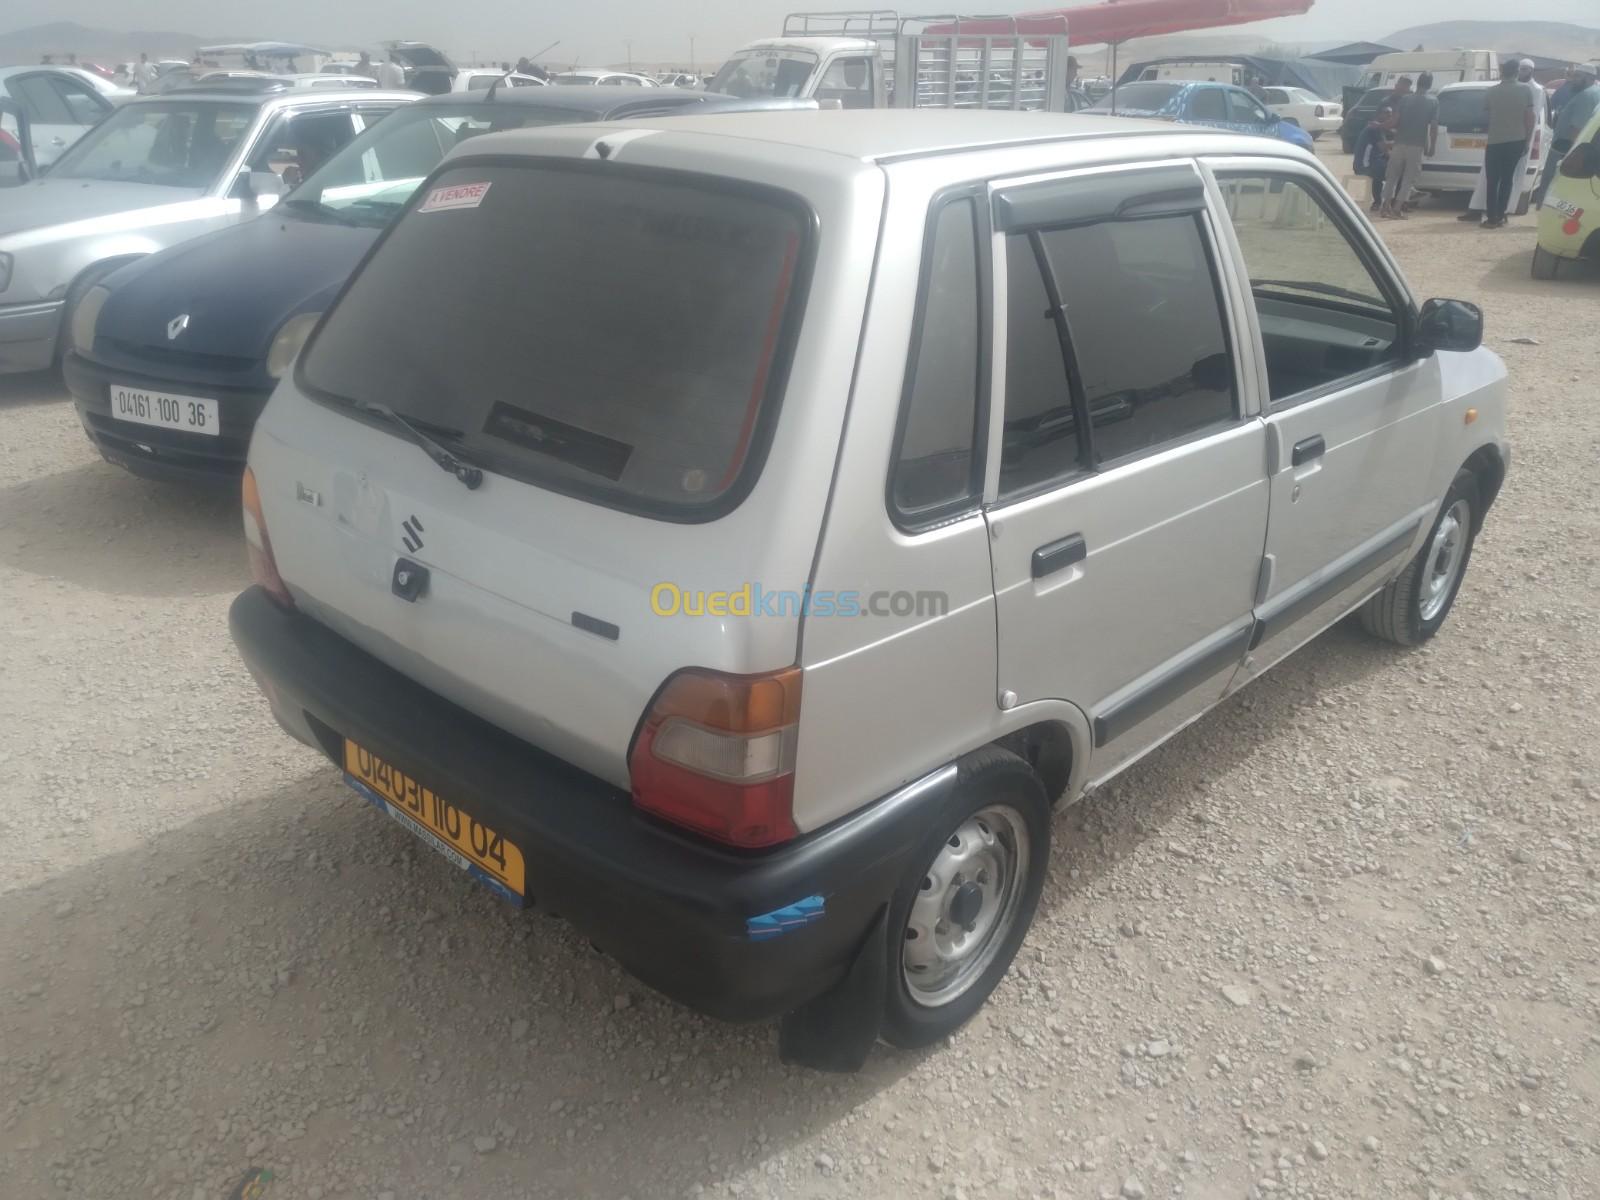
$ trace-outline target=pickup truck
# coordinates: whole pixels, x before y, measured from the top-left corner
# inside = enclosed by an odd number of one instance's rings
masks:
[[[707,89],[743,98],[761,97],[815,99],[823,106],[848,109],[917,108],[1008,109],[1063,112],[1076,108],[1070,87],[1066,23],[1030,18],[1026,35],[1012,17],[900,17],[888,10],[854,13],[794,13],[786,17],[781,37],[753,41],[728,58]],[[915,80],[914,86],[897,86],[896,77]]]

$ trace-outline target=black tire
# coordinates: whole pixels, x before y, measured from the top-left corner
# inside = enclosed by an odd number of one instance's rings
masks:
[[[1512,215],[1519,216],[1523,216],[1527,215],[1531,208],[1532,202],[1532,187],[1524,187],[1516,208],[1513,210]]]
[[[928,834],[911,860],[915,865],[897,889],[890,903],[887,928],[888,977],[882,1037],[893,1045],[909,1049],[929,1045],[954,1032],[981,1007],[1008,969],[1033,919],[1050,859],[1051,806],[1040,778],[1022,758],[997,747],[985,747],[959,762],[957,784],[930,822]],[[1017,895],[1009,926],[996,930],[992,953],[985,967],[947,1001],[932,1006],[913,997],[903,957],[913,904],[935,859],[967,821],[984,810],[997,808],[1013,813],[1028,837],[1024,874],[1016,881]]]
[[[1541,246],[1536,245],[1533,256],[1531,267],[1531,273],[1533,278],[1541,280],[1552,280],[1558,277],[1562,261],[1560,257],[1547,251]]]
[[[1430,639],[1447,620],[1469,565],[1477,528],[1482,515],[1477,479],[1470,471],[1460,471],[1439,510],[1422,548],[1401,574],[1360,608],[1360,621],[1368,633],[1399,645],[1416,646]],[[1441,551],[1435,542],[1446,519],[1454,519],[1464,540],[1458,565],[1437,609],[1425,615],[1424,608],[1429,595],[1425,585],[1435,574]],[[1461,517],[1463,503],[1465,516]]]

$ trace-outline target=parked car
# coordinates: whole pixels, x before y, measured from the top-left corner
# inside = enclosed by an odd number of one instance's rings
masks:
[[[1395,95],[1392,86],[1367,90],[1354,104],[1346,107],[1340,127],[1340,136],[1343,153],[1354,154],[1355,144],[1361,133],[1382,108],[1392,105]]]
[[[1263,88],[1264,102],[1269,111],[1280,118],[1291,121],[1307,131],[1314,141],[1326,132],[1339,129],[1343,120],[1342,103],[1329,101],[1304,88],[1283,86]]]
[[[784,1018],[779,1047],[791,1060],[851,1069],[879,1036],[904,1047],[935,1043],[973,1014],[1006,971],[1032,919],[1051,858],[1051,805],[1103,783],[1349,611],[1392,642],[1424,642],[1445,622],[1506,466],[1504,365],[1481,345],[1481,313],[1459,300],[1417,303],[1384,243],[1324,166],[1270,138],[1081,116],[1054,124],[1023,112],[746,115],[488,136],[454,149],[356,272],[268,403],[253,438],[242,494],[255,584],[231,607],[231,633],[284,729],[329,758],[363,797],[512,904],[548,904],[653,987],[725,1019]]]
[[[600,69],[581,69],[555,75],[551,82],[560,85],[574,85],[583,86],[602,85],[636,87],[653,87],[658,86],[655,80],[645,76],[629,72]]]
[[[681,72],[664,72],[657,77],[658,85],[666,87],[677,87],[694,89],[702,86],[700,78],[693,74]]]
[[[113,110],[114,102],[78,70],[50,66],[25,66],[21,67],[0,67],[0,98],[9,98],[25,113],[31,126],[33,156],[39,169],[46,170],[91,127]]]
[[[445,153],[455,145],[489,131],[630,118],[656,118],[680,111],[747,111],[753,107],[815,107],[809,102],[757,103],[680,90],[642,94],[573,87],[503,88],[494,92],[452,93],[407,105],[344,146],[264,219],[233,225],[154,254],[102,279],[79,303],[62,369],[88,435],[107,460],[148,477],[236,486],[256,417],[320,314],[332,300],[353,268]]]
[[[1465,82],[1448,84],[1438,92],[1438,115],[1439,131],[1433,155],[1425,155],[1420,168],[1418,188],[1436,194],[1453,192],[1472,193],[1483,167],[1489,126],[1488,91],[1497,84],[1486,82]],[[1551,136],[1547,104],[1541,107],[1533,134],[1523,180],[1517,182],[1515,215],[1523,215],[1529,210],[1532,194],[1543,167]]]
[[[76,76],[86,82],[114,105],[122,103],[137,94],[135,88],[117,83],[108,69],[95,67],[93,64],[58,68]]]
[[[503,81],[503,86],[519,88],[546,86],[546,81],[535,76],[516,72],[506,72],[489,69],[460,69],[452,83],[452,91],[461,92],[485,90],[495,85],[497,81]]]
[[[1537,241],[1532,262],[1532,276],[1538,279],[1556,279],[1574,260],[1600,261],[1600,113],[1584,127],[1557,170],[1540,210]]]
[[[301,175],[328,158],[370,121],[417,97],[410,93],[281,91],[264,93],[201,92],[136,98],[124,104],[69,149],[44,176],[5,192],[0,214],[0,373],[47,369],[56,363],[66,322],[74,306],[101,277],[143,255],[256,215],[273,204]]]
[[[1122,84],[1083,111],[1096,114],[1164,120],[1277,138],[1310,150],[1312,145],[1309,133],[1300,127],[1273,114],[1246,89],[1229,84],[1204,81],[1163,80]]]
[[[407,87],[429,95],[440,95],[452,90],[459,70],[441,50],[425,43],[413,41],[393,41],[383,43],[385,52],[404,68]]]

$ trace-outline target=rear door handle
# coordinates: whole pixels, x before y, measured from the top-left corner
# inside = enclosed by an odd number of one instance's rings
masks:
[[[1320,435],[1314,435],[1297,442],[1292,448],[1292,466],[1298,466],[1309,461],[1320,458],[1324,455],[1326,449],[1324,437]]]
[[[1085,560],[1087,553],[1086,542],[1081,534],[1074,534],[1037,548],[1032,554],[1032,578],[1040,579]]]

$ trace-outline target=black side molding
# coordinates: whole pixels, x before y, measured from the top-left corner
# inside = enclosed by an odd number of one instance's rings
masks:
[[[1085,560],[1087,556],[1086,542],[1081,534],[1073,534],[1036,549],[1032,556],[1032,578],[1040,579]]]
[[[1298,466],[1304,463],[1321,457],[1325,454],[1326,448],[1325,441],[1322,435],[1314,435],[1298,442],[1292,447],[1291,466]]]
[[[1241,662],[1250,643],[1254,623],[1247,620],[1235,627],[1209,638],[1197,648],[1163,665],[1137,687],[1114,699],[1093,717],[1094,746],[1100,748],[1167,706],[1230,664]]]
[[[1264,641],[1282,632],[1367,575],[1375,571],[1410,545],[1420,521],[1408,520],[1402,525],[1380,534],[1369,542],[1300,581],[1257,609],[1257,623],[1249,647],[1252,651]]]

